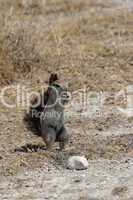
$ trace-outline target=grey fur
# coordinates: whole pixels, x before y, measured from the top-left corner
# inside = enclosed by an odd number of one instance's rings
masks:
[[[68,143],[68,139],[69,137],[66,130],[64,123],[64,106],[68,101],[69,98],[67,90],[58,83],[58,78],[57,74],[51,74],[50,78],[49,79],[49,85],[47,90],[44,94],[40,94],[41,96],[41,103],[37,106],[36,107],[32,106],[30,108],[28,119],[29,122],[32,122],[32,126],[34,127],[37,132],[37,135],[43,136],[42,137],[45,142],[48,149],[52,147],[55,142],[59,142],[59,145],[61,150],[65,148],[65,144]],[[33,106],[37,99],[34,99],[32,103]],[[34,116],[33,113],[37,113]]]
[[[59,142],[59,145],[61,150],[65,148],[65,145],[68,141],[68,135],[66,129],[64,125],[64,107],[65,101],[63,102],[61,95],[64,90],[60,85],[53,84],[51,87],[51,89],[48,101],[42,113],[41,118],[41,134],[48,148],[50,149],[55,142]]]

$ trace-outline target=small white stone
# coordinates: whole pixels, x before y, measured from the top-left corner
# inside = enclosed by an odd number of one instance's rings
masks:
[[[88,163],[87,159],[83,156],[72,156],[68,159],[67,168],[73,170],[71,169],[75,170],[73,169],[78,170],[84,170],[88,168]]]

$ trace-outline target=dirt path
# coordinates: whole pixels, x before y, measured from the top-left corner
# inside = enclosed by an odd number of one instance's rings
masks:
[[[40,200],[47,199],[52,200],[57,199],[66,200],[70,199],[75,200],[115,200],[119,199],[124,200],[131,200],[133,195],[132,185],[133,181],[132,170],[133,172],[133,162],[132,158],[127,161],[113,161],[103,160],[99,160],[89,161],[89,169],[86,171],[71,171],[63,169],[57,169],[52,166],[47,169],[42,168],[33,171],[29,170],[19,174],[15,177],[4,178],[0,180],[0,188],[1,194],[0,198],[2,199],[21,200],[19,199],[25,200],[29,200],[33,199]]]
[[[66,200],[70,199],[77,200],[115,200],[119,199],[124,200],[131,200],[133,195],[132,185],[133,181],[132,170],[133,172],[133,161],[132,157],[133,153],[133,122],[132,118],[127,118],[112,105],[111,107],[106,105],[102,109],[102,115],[91,118],[89,116],[83,117],[79,111],[73,111],[76,117],[72,120],[66,119],[66,124],[71,135],[70,143],[66,150],[62,153],[59,153],[56,145],[52,152],[46,152],[45,149],[41,149],[36,152],[29,151],[25,152],[14,151],[16,147],[20,148],[24,145],[25,147],[29,142],[33,145],[43,145],[42,139],[34,135],[26,129],[24,124],[22,122],[24,112],[11,112],[7,113],[4,121],[2,116],[1,125],[3,128],[3,134],[1,134],[1,154],[3,157],[1,160],[0,200],[6,199],[17,200],[21,199],[24,200],[30,200],[34,199],[39,200],[44,199],[48,199],[52,200],[57,199]],[[88,170],[84,171],[71,171],[66,168],[66,161],[70,155],[84,155],[87,157],[89,164]],[[10,136],[8,138],[4,136],[4,132]],[[11,126],[14,129],[11,131]],[[72,111],[70,107],[69,111]]]

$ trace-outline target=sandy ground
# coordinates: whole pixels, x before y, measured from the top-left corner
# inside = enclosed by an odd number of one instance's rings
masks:
[[[61,169],[54,168],[54,167],[49,165],[49,170],[44,168],[43,167],[34,171],[29,170],[22,172],[18,175],[14,177],[4,178],[1,179],[0,183],[1,199],[20,199],[24,200],[35,199],[39,200],[42,199],[49,199],[53,200],[55,199],[90,200],[101,200],[99,199],[110,200],[123,199],[132,200],[133,193],[132,188],[133,176],[132,178],[133,162],[132,158],[127,162],[121,161],[111,161],[99,159],[101,160],[97,160],[89,161],[89,169],[85,171],[72,171]]]
[[[83,112],[79,105],[75,107],[66,108],[66,115],[71,115],[71,118],[66,118],[66,124],[70,137],[70,142],[65,151],[61,153],[58,151],[58,147],[56,144],[51,152],[47,152],[41,138],[35,135],[29,130],[27,128],[23,121],[24,113],[25,112],[23,108],[15,109],[7,109],[1,105],[0,128],[0,200],[30,200],[34,199],[36,200],[47,199],[52,200],[56,199],[65,200],[69,199],[76,200],[133,200],[133,174],[133,118],[128,115],[127,111],[121,112],[118,106],[121,102],[115,102],[112,93],[109,94],[105,99],[103,106],[99,108],[96,102],[92,100],[92,105]],[[88,160],[89,164],[88,170],[82,171],[71,171],[66,168],[66,163],[69,156],[72,155],[85,155]],[[132,1],[128,1],[128,4],[124,4],[123,1],[113,1],[117,4],[106,7],[103,3],[99,12],[107,13],[116,11],[128,5],[128,12],[132,12]],[[125,86],[126,81],[118,80],[116,85],[111,84],[110,80],[119,78],[119,71],[115,71],[116,75],[112,74],[111,79],[103,81],[102,89],[109,90],[116,87],[116,90]],[[96,79],[95,84],[101,83],[103,77],[98,77],[97,71],[95,71],[94,79]],[[17,83],[25,85],[27,88],[32,82],[25,80],[19,80]],[[78,12],[72,16],[68,13],[64,18],[67,20],[74,19],[78,16]],[[57,20],[52,18],[56,15],[52,15],[47,18],[48,21],[52,19],[53,23]],[[8,94],[6,98],[12,100],[15,98],[16,94],[11,96]],[[26,144],[30,144],[30,148],[27,148]],[[129,72],[128,76],[131,80],[131,75]],[[37,147],[37,151],[35,153],[35,147]],[[90,86],[90,89],[96,89]],[[41,80],[41,73],[39,72]],[[85,12],[82,12],[85,16]]]

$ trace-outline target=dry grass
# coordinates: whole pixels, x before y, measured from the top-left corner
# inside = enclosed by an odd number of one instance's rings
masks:
[[[19,4],[14,4],[14,10],[9,18],[5,13],[6,18],[4,26],[4,30],[2,33],[2,43],[1,47],[5,55],[6,62],[13,66],[13,69],[17,76],[25,74],[29,77],[36,78],[33,76],[41,76],[43,73],[55,70],[61,72],[60,73],[69,84],[72,89],[76,89],[81,88],[85,83],[89,90],[118,90],[130,82],[132,82],[132,78],[131,74],[133,73],[132,62],[132,46],[131,44],[133,31],[132,26],[133,14],[129,13],[125,10],[113,11],[110,13],[100,11],[97,2],[88,1],[88,5],[84,0],[73,1],[71,2],[58,0],[58,1],[46,1],[44,12],[40,14],[31,12],[27,14],[24,11],[25,7]],[[53,14],[55,10],[59,14],[61,12],[63,13],[61,17],[58,14],[55,18]],[[12,3],[8,3],[4,5],[4,9],[8,7],[7,12]],[[15,12],[15,5],[20,8]],[[49,20],[49,16],[51,13],[53,17]],[[29,4],[29,10],[33,9]],[[12,78],[15,79],[16,75]],[[8,69],[9,64],[7,64]]]
[[[14,67],[14,71],[19,74],[21,75],[21,73],[24,75],[26,75],[33,72],[33,68],[36,67],[36,68],[40,66],[41,66],[41,58],[38,52],[36,51],[35,46],[35,42],[36,41],[32,40],[31,35],[34,33],[29,33],[28,30],[21,28],[17,28],[17,30],[14,29],[13,32],[7,32],[4,39],[2,44],[3,50],[4,51],[6,52],[7,59],[9,59],[11,63]]]
[[[0,43],[1,47],[0,52],[0,74],[1,80],[0,82],[1,84],[9,82],[17,79],[18,78],[31,78],[33,77],[33,73],[35,73],[35,69],[37,70],[42,66],[43,62],[43,60],[40,55],[37,49],[36,48],[36,38],[34,38],[34,28],[29,29],[28,27],[23,27],[22,23],[15,24],[11,22],[12,23],[6,24],[1,34]]]

